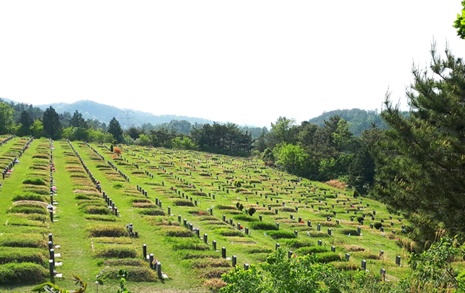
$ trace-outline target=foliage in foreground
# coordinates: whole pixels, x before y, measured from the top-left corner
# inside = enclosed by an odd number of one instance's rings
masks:
[[[436,292],[465,292],[465,272],[459,273],[452,266],[453,260],[464,254],[454,239],[442,239],[435,243],[427,250],[419,254],[412,254],[409,261],[413,271],[408,277],[397,283],[393,282],[384,282],[381,277],[375,276],[367,271],[358,271],[352,272],[342,271],[329,264],[320,264],[314,254],[298,257],[288,257],[286,251],[281,248],[270,254],[266,262],[259,267],[252,265],[247,269],[237,267],[228,273],[223,275],[222,279],[227,285],[218,291],[222,293],[259,293],[264,292],[271,293],[278,292],[282,293],[289,292],[295,293],[304,292]]]

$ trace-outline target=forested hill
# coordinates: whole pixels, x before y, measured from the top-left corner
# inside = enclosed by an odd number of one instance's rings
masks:
[[[122,128],[126,129],[132,126],[139,127],[145,124],[149,123],[153,125],[168,123],[173,120],[184,120],[188,121],[192,124],[199,123],[199,124],[212,123],[212,121],[206,119],[191,117],[172,115],[154,115],[150,113],[135,110],[121,109],[116,107],[87,100],[82,100],[70,104],[66,103],[59,103],[43,105],[38,105],[38,107],[44,110],[51,106],[60,114],[67,112],[71,114],[77,111],[82,114],[85,119],[89,119],[101,121],[103,123],[108,123],[113,117],[118,120]]]
[[[374,124],[377,128],[386,129],[387,125],[376,110],[365,110],[353,108],[355,109],[336,110],[325,112],[319,116],[308,120],[310,123],[315,124],[322,126],[324,125],[324,121],[328,121],[330,117],[336,116],[337,115],[348,122],[349,129],[355,136],[359,136],[363,131],[370,128]]]

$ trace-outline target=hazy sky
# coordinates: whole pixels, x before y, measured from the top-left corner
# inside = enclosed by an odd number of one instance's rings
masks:
[[[380,111],[387,89],[392,91],[391,100],[405,102],[405,89],[412,80],[411,70],[414,63],[423,68],[429,64],[431,43],[435,40],[442,53],[446,42],[457,56],[464,57],[465,41],[458,38],[452,24],[461,9],[460,0],[402,0],[380,1],[369,0],[295,1],[219,1],[113,1],[0,1],[0,97],[36,105],[57,102],[72,102],[85,99],[120,107],[160,114],[184,115],[243,125],[268,126],[281,115],[299,122],[332,110],[357,108]]]

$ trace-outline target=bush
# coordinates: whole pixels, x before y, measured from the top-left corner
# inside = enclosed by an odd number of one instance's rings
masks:
[[[33,214],[47,214],[47,211],[45,207],[41,206],[34,206],[18,205],[14,205],[16,206],[12,206],[8,211],[8,213],[14,213]]]
[[[115,222],[119,219],[114,215],[113,214],[110,214],[106,215],[85,215],[84,218],[88,220],[101,221],[111,222]]]
[[[180,241],[176,241],[176,242],[173,246],[173,250],[192,250],[201,251],[210,250],[210,247],[204,243],[191,243],[192,240],[189,240],[189,242]]]
[[[163,210],[159,209],[141,209],[137,211],[142,215],[159,216],[165,216],[165,212]]]
[[[303,247],[314,246],[315,244],[313,241],[309,240],[291,239],[289,241],[288,239],[285,243],[288,247],[296,249],[299,248]]]
[[[179,227],[177,228],[173,226],[171,229],[166,229],[165,234],[166,236],[173,237],[193,237],[194,235],[191,231],[184,228]]]
[[[0,251],[0,264],[12,263],[13,262],[20,263],[27,262],[42,265],[48,264],[48,256],[43,255],[41,250],[33,248],[2,248]]]
[[[48,275],[48,271],[43,266],[33,263],[7,263],[9,264],[0,265],[0,285],[14,285],[35,284],[42,283],[46,281]]]
[[[176,206],[188,206],[192,207],[194,206],[193,202],[192,202],[188,200],[176,200],[172,203]]]
[[[138,255],[137,254],[134,248],[126,246],[120,245],[110,245],[96,251],[95,254],[96,257],[109,258],[134,258]]]
[[[251,229],[256,230],[279,230],[275,223],[274,224],[263,222],[252,222],[250,223]]]
[[[122,237],[129,236],[127,230],[123,225],[119,226],[113,225],[97,225],[93,226],[88,229],[90,237]]]
[[[235,230],[224,229],[220,229],[218,230],[220,235],[230,237],[236,236],[240,237],[244,237],[244,234],[242,232]]]
[[[28,234],[26,238],[24,235],[11,235],[5,236],[0,238],[0,246],[9,247],[19,247],[42,248],[47,248],[47,244],[46,240],[42,237],[36,237],[35,234]]]
[[[294,251],[297,255],[305,255],[319,253],[323,253],[328,252],[330,251],[326,248],[322,246],[310,246],[306,247],[303,247],[299,248]]]
[[[153,282],[158,279],[154,271],[148,267],[134,266],[121,266],[116,267],[110,267],[104,270],[100,274],[101,280],[121,280],[118,276],[118,272],[123,268],[128,274],[126,278],[124,278],[128,281],[137,282]]]
[[[47,185],[47,182],[44,180],[40,178],[36,178],[32,179],[27,179],[22,182],[23,184],[38,185],[44,186]]]
[[[350,229],[344,229],[340,232],[345,235],[356,236],[360,236],[360,234],[356,231],[358,230]]]
[[[221,210],[234,210],[238,209],[234,206],[228,205],[220,205],[222,204],[218,205],[217,204],[216,209]]]
[[[254,216],[253,215],[256,211],[257,210],[253,207],[252,207],[248,209],[248,213],[250,216]]]
[[[247,222],[256,221],[256,219],[248,215],[246,215],[240,214],[242,215],[237,215],[233,217],[235,220],[239,221],[243,221]]]
[[[197,269],[201,268],[214,267],[229,267],[231,266],[230,261],[225,259],[219,258],[199,258],[201,259],[196,259],[190,262],[192,267]]]
[[[270,237],[274,239],[291,238],[296,238],[295,234],[293,232],[283,231],[270,231],[266,233],[270,236]]]
[[[338,253],[332,252],[323,252],[325,253],[320,253],[316,254],[316,260],[319,262],[323,263],[327,263],[335,261],[340,261],[342,260],[340,255]]]
[[[147,264],[146,263],[145,261],[138,259],[108,259],[104,261],[104,264],[110,266],[138,266],[142,267]]]
[[[89,214],[106,215],[111,214],[111,210],[107,207],[99,206],[87,206],[83,209],[85,213]]]
[[[43,196],[38,194],[34,194],[33,193],[29,194],[23,194],[14,196],[13,201],[20,201],[27,200],[36,201],[47,202],[47,199]]]
[[[157,207],[154,203],[150,202],[133,202],[133,207],[136,208],[157,208]]]

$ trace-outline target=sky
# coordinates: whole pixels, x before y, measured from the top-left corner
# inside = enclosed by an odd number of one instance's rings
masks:
[[[461,0],[407,0],[376,1],[370,0],[292,1],[240,1],[176,1],[37,1],[0,1],[0,97],[23,103],[38,105],[60,102],[71,103],[80,100],[89,100],[122,108],[148,112],[158,115],[180,115],[252,126],[269,126],[280,117],[293,118],[297,124],[331,110],[356,108],[381,111],[388,90],[391,101],[408,110],[404,91],[412,83],[412,67],[426,68],[431,60],[430,50],[432,43],[436,42],[439,52],[443,54],[446,44],[458,58],[465,55],[465,41],[458,38],[452,24],[461,9]]]

